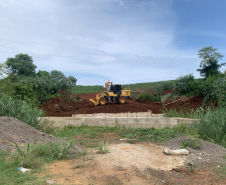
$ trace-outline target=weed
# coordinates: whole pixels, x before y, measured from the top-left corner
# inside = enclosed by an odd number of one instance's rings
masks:
[[[196,135],[194,136],[188,136],[187,139],[188,144],[191,148],[196,149],[200,148],[202,144],[202,141],[198,139],[198,136]]]
[[[78,152],[78,157],[84,156],[87,155],[87,149],[84,149]]]
[[[62,143],[51,143],[49,144],[52,152],[53,154],[52,153],[52,158],[56,159],[61,160],[61,159],[70,158],[70,151],[68,150],[73,149],[77,150],[76,149],[76,148],[73,147],[73,142],[69,142],[71,143],[60,144]]]
[[[188,142],[184,141],[181,141],[182,146],[181,147],[182,149],[186,149],[188,146]]]
[[[108,152],[109,145],[108,141],[104,140],[102,141],[104,142],[99,142],[98,145],[97,149],[100,151],[97,153],[104,154]]]
[[[195,171],[197,167],[197,165],[195,164],[188,163],[184,166],[188,173],[191,173]]]

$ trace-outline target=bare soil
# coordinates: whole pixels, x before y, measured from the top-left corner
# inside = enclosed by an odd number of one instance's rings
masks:
[[[46,100],[44,105],[39,107],[44,110],[47,114],[47,116],[64,117],[70,117],[74,114],[81,114],[104,113],[111,113],[132,112],[145,112],[151,110],[155,114],[162,113],[163,107],[161,103],[154,102],[150,101],[144,102],[143,103],[135,101],[134,97],[126,102],[126,104],[109,103],[104,106],[97,105],[99,106],[93,106],[89,99],[95,99],[97,93],[90,94],[83,94],[77,95],[80,100],[76,101],[67,101],[66,99],[57,97],[50,99]],[[187,97],[183,96],[177,99],[180,100],[170,104],[167,103],[173,102],[170,100],[164,103],[167,104],[165,108],[170,109],[182,110],[187,111],[191,109],[196,109],[200,107],[203,103],[203,99],[199,97]],[[168,90],[164,94],[170,93],[174,90]]]
[[[97,154],[96,150],[90,150],[88,154],[80,158],[71,160],[57,162],[47,166],[45,174],[51,175],[51,177],[57,184],[72,185],[83,185],[87,184],[100,185],[156,185],[160,184],[167,185],[216,185],[226,184],[226,179],[219,178],[219,174],[217,173],[218,163],[214,163],[210,162],[208,168],[204,168],[201,163],[197,163],[197,168],[192,172],[183,166],[189,162],[197,162],[192,160],[191,155],[194,154],[196,158],[199,157],[199,152],[193,152],[187,156],[176,156],[166,155],[163,153],[164,147],[155,143],[145,142],[133,144],[126,143],[123,141],[113,141],[116,136],[114,133],[109,133],[105,135],[105,139],[110,139],[111,143],[109,147],[109,152],[105,154]],[[181,138],[177,139],[176,138],[164,144],[171,148],[177,146]],[[204,143],[204,145],[208,145],[208,147],[203,147],[201,152],[208,153],[207,148],[217,148],[211,143]],[[215,156],[214,160],[218,161],[220,158],[218,154],[219,150],[211,150],[212,156]],[[226,149],[222,147],[220,150],[221,155]]]

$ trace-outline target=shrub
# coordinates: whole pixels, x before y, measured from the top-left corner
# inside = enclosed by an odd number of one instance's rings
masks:
[[[194,76],[191,74],[187,74],[189,75],[182,76],[177,79],[178,81],[176,84],[176,92],[181,95],[181,94],[185,94],[191,90],[189,83],[190,82],[194,81]]]
[[[164,91],[171,89],[175,88],[174,87],[174,83],[170,82],[163,82],[165,83],[161,83],[153,87],[152,87],[151,91],[155,94],[159,94],[162,95]]]
[[[140,94],[136,97],[136,100],[139,102],[144,102],[148,100],[154,101],[157,102],[155,101],[160,101],[161,99],[160,95],[152,95],[146,92],[144,92]]]

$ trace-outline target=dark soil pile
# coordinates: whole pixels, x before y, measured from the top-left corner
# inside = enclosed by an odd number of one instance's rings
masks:
[[[226,160],[222,158],[225,154],[226,156],[226,148],[225,148],[222,146],[199,139],[200,142],[201,140],[200,148],[196,149],[190,148],[189,147],[187,148],[190,152],[190,154],[188,155],[186,163],[189,163],[196,164],[198,168],[206,168],[215,166],[216,167],[219,165],[224,165],[226,164]],[[187,140],[187,138],[185,135],[184,137],[180,137],[172,139],[164,143],[163,145],[171,149],[180,149],[182,145],[181,142]]]
[[[155,114],[162,113],[163,107],[161,103],[154,102],[150,101],[144,102],[139,102],[135,101],[135,98],[128,100],[125,104],[109,103],[104,106],[97,105],[99,106],[93,106],[89,100],[90,99],[96,99],[96,92],[91,94],[82,94],[78,95],[80,100],[72,102],[73,101],[67,101],[58,97],[46,100],[45,104],[39,107],[47,113],[47,116],[65,117],[69,117],[73,114],[81,114],[104,113],[110,113],[133,112],[145,112],[151,110]],[[187,111],[190,109],[196,109],[200,107],[203,103],[203,99],[198,97],[185,97],[179,98],[180,100],[170,104],[166,105],[165,108],[170,109],[182,110]],[[170,93],[174,90],[168,90],[168,92],[163,93]],[[168,100],[165,104],[169,103]]]
[[[15,118],[7,117],[0,117],[0,150],[6,150],[11,151],[16,148],[15,143],[17,143],[17,145],[27,145],[27,143],[40,143],[57,142],[61,142],[60,138],[55,137],[34,128],[19,120]]]

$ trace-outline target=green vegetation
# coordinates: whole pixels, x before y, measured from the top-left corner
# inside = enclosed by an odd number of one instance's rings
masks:
[[[26,54],[18,54],[14,57],[8,58],[7,59],[5,63],[10,74],[9,74],[11,79],[13,80],[18,76],[35,76],[35,70],[37,67],[37,66],[33,64],[33,60],[32,57]]]
[[[209,108],[207,109],[205,114],[199,114],[199,121],[196,122],[194,128],[197,130],[200,137],[201,138],[215,143],[220,144],[226,147],[226,139],[225,141],[226,135],[226,113],[224,108],[220,107],[221,108],[213,109]]]
[[[0,180],[0,184],[19,185],[19,184],[24,185],[28,185],[39,184],[43,183],[44,179],[41,180],[33,174],[42,170],[43,164],[47,163],[52,162],[56,159],[58,160],[63,159],[79,157],[80,153],[76,151],[76,154],[69,154],[68,150],[74,149],[72,141],[71,143],[51,144],[53,143],[39,145],[31,144],[27,144],[26,148],[22,148],[17,147],[17,152],[12,153],[8,153],[0,151],[0,163],[1,163],[0,167],[1,173]],[[23,173],[18,170],[18,167],[22,167],[23,167],[32,169],[30,173]]]
[[[83,138],[91,134],[89,133],[96,133],[96,136],[100,136],[95,138],[99,139],[103,138],[103,134],[106,133],[117,133],[119,137],[120,138],[124,138],[135,139],[138,141],[151,141],[162,142],[173,138],[176,137],[187,135],[196,135],[197,133],[195,129],[188,127],[183,125],[178,127],[172,128],[157,129],[151,128],[128,128],[123,126],[107,127],[98,127],[100,126],[91,127],[83,125],[83,126],[76,127],[72,126],[67,126],[60,130],[56,130],[54,133],[52,130],[51,134],[62,138],[66,137],[70,139],[74,138],[77,136],[83,135]]]
[[[146,92],[144,92],[142,93],[138,95],[137,94],[136,100],[139,102],[146,102],[147,100],[151,100],[152,101],[157,102],[161,100],[161,97],[158,95],[152,95]]]
[[[108,141],[104,140],[103,141],[98,143],[97,149],[99,150],[98,153],[103,154],[107,153],[108,151],[109,144]]]
[[[25,101],[21,100],[15,99],[8,95],[3,94],[1,95],[0,96],[0,116],[7,116],[16,118],[32,126],[37,128],[38,126],[38,122],[37,117],[42,117],[44,116],[44,112],[36,107],[34,107]]]
[[[98,85],[94,86],[86,86],[78,85],[75,87],[73,87],[73,89],[72,93],[75,94],[86,94],[99,92],[104,91],[104,87],[102,86],[96,86]]]
[[[219,75],[220,73],[219,69],[226,64],[226,63],[219,64],[219,59],[220,61],[223,57],[223,55],[217,52],[217,48],[213,48],[212,46],[207,46],[209,47],[205,47],[200,50],[199,51],[198,55],[200,56],[198,57],[202,59],[200,65],[201,69],[197,69],[197,71],[199,71],[201,76],[206,78],[210,76],[212,76]]]
[[[154,87],[159,86],[165,86],[165,84],[173,84],[171,85],[172,87],[176,84],[176,80],[168,80],[170,81],[165,81],[153,82],[141,83],[131,84],[123,85],[124,90],[125,89],[136,90],[141,90],[145,91],[150,90]]]
[[[57,143],[51,143],[49,144],[52,152],[53,154],[52,153],[52,158],[56,159],[61,160],[61,159],[70,158],[70,151],[68,150],[72,149],[76,150],[77,149],[73,147],[74,143],[72,142],[63,144]]]

